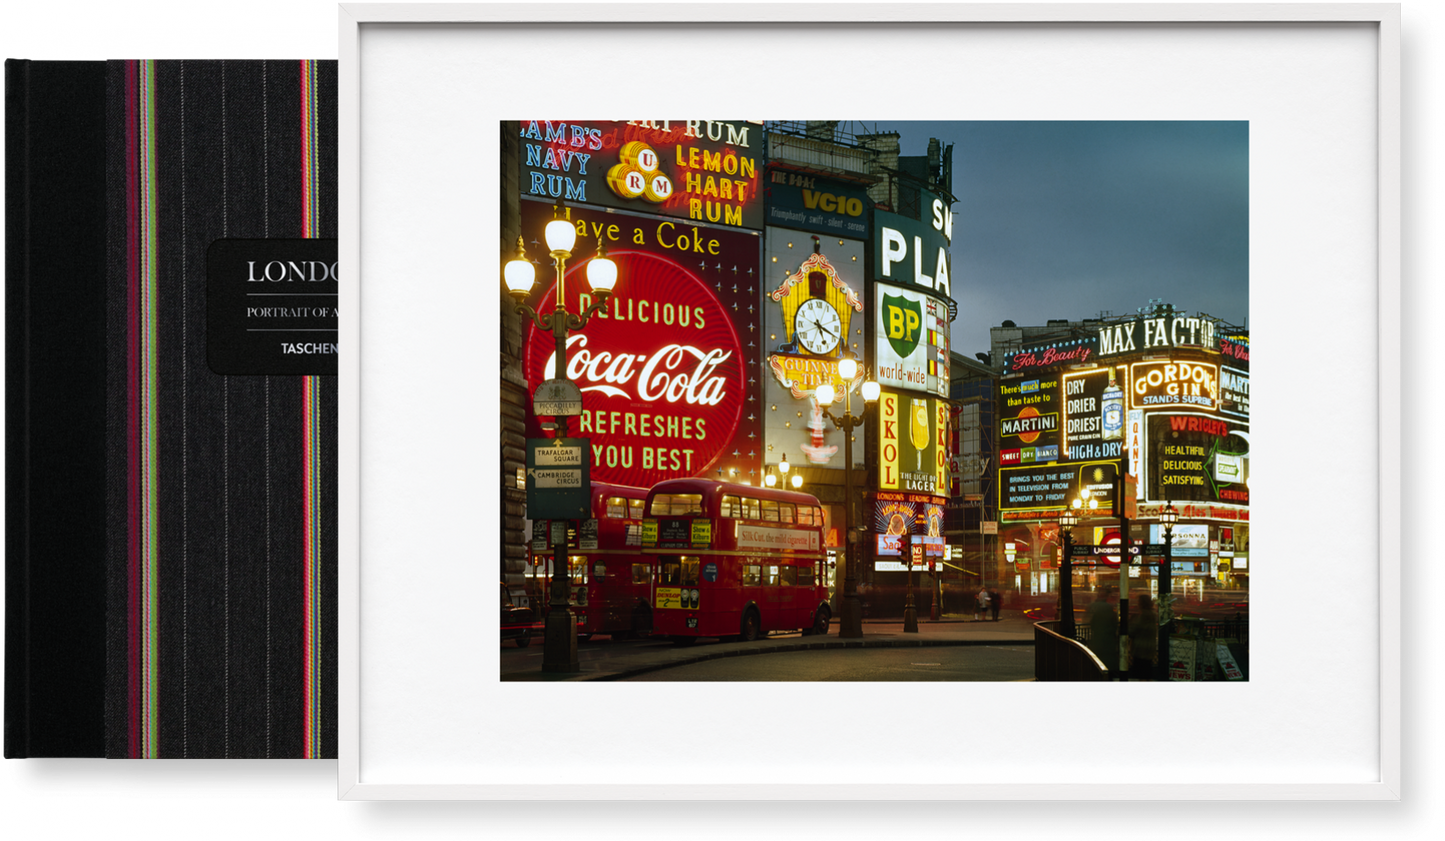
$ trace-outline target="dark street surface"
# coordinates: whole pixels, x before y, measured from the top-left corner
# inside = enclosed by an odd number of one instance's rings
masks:
[[[1034,647],[1006,644],[911,648],[868,648],[779,653],[764,657],[730,657],[670,668],[619,679],[629,681],[1026,681],[1034,678]]]
[[[536,637],[529,648],[520,649],[510,642],[501,644],[501,680],[610,680],[633,679],[726,680],[1017,680],[1033,678],[1033,621],[1016,611],[1004,611],[998,622],[946,618],[940,621],[919,620],[919,633],[905,633],[899,622],[865,622],[863,639],[839,640],[836,620],[826,636],[803,636],[799,633],[779,634],[749,643],[704,639],[684,648],[663,639],[614,641],[602,634],[579,644],[580,673],[560,675],[541,673],[542,639]],[[680,677],[663,676],[663,672],[682,669]],[[694,671],[701,664],[709,664],[711,668]]]

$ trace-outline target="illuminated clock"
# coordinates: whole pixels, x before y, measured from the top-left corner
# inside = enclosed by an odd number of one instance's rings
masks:
[[[836,310],[823,299],[812,298],[802,302],[795,315],[794,328],[795,338],[806,350],[819,355],[830,353],[838,346],[842,335],[841,319]]]

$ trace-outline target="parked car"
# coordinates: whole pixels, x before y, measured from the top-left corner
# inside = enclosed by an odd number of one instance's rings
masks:
[[[501,582],[501,637],[502,641],[515,640],[518,648],[526,648],[530,645],[534,622],[534,614],[530,607],[516,606],[506,582]]]

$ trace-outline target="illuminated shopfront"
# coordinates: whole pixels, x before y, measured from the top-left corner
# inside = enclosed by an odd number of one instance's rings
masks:
[[[1247,335],[1206,317],[1188,317],[1170,312],[1163,317],[1145,317],[1101,324],[1088,333],[1079,330],[1020,348],[1005,357],[998,393],[1000,556],[1012,569],[1021,592],[1045,594],[1059,558],[1056,523],[1061,512],[1077,498],[1091,499],[1096,508],[1084,507],[1074,534],[1075,586],[1085,592],[1118,579],[1117,555],[1095,555],[1095,546],[1118,546],[1124,542],[1118,530],[1120,506],[1130,510],[1130,544],[1159,543],[1158,514],[1170,502],[1180,514],[1173,541],[1173,578],[1176,590],[1197,599],[1210,589],[1247,588],[1249,575],[1249,388]],[[1156,594],[1155,568],[1147,562],[1128,565],[1130,578],[1146,579]],[[1119,472],[1128,464],[1124,498],[1119,500]]]

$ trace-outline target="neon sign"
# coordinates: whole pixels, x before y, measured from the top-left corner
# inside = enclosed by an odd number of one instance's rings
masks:
[[[1219,404],[1219,381],[1218,366],[1214,364],[1186,361],[1152,362],[1134,363],[1130,369],[1131,405],[1138,408],[1147,408],[1167,406],[1189,406],[1205,409],[1216,409]]]
[[[1118,372],[1125,369],[1111,366],[1080,372],[1067,372],[1062,375],[1063,429],[1060,456],[1065,460],[1073,461],[1121,457],[1125,436],[1123,389],[1118,384]]]
[[[756,229],[763,227],[762,178],[758,170],[762,133],[761,124],[733,121],[699,120],[638,120],[605,122],[522,121],[520,182],[523,195],[656,213],[695,222]]]
[[[880,461],[878,473],[878,487],[883,490],[913,491],[927,493],[934,493],[947,488],[948,470],[948,404],[944,401],[926,397],[910,396],[886,391],[881,393],[876,410]]]
[[[664,479],[712,474],[721,469],[728,478],[756,481],[761,462],[756,416],[749,422],[744,406],[757,406],[756,349],[748,349],[745,307],[737,317],[728,302],[748,299],[747,293],[719,295],[724,262],[729,279],[734,265],[757,272],[757,242],[755,234],[697,228],[678,222],[573,209],[571,219],[592,238],[579,240],[580,248],[590,248],[598,237],[608,242],[610,256],[618,265],[617,295],[581,331],[568,336],[566,374],[583,392],[583,412],[571,424],[570,435],[589,439],[592,480],[646,487]],[[529,383],[538,383],[558,375],[554,337],[531,326],[526,329],[522,371]],[[578,313],[590,303],[584,279],[588,254],[575,254],[568,267],[567,310]],[[539,202],[522,202],[523,232],[536,235],[552,217],[552,206]],[[541,292],[537,307],[543,314],[554,309],[556,290],[552,287]],[[688,257],[694,245],[713,253],[705,268]]]
[[[1098,350],[1101,357],[1123,353],[1186,347],[1217,351],[1214,321],[1206,318],[1178,316],[1167,316],[1156,318],[1144,318],[1102,326],[1098,330]]]
[[[882,386],[921,391],[947,397],[950,385],[948,302],[920,292],[879,284],[873,287],[877,298],[875,356],[878,381]]]

